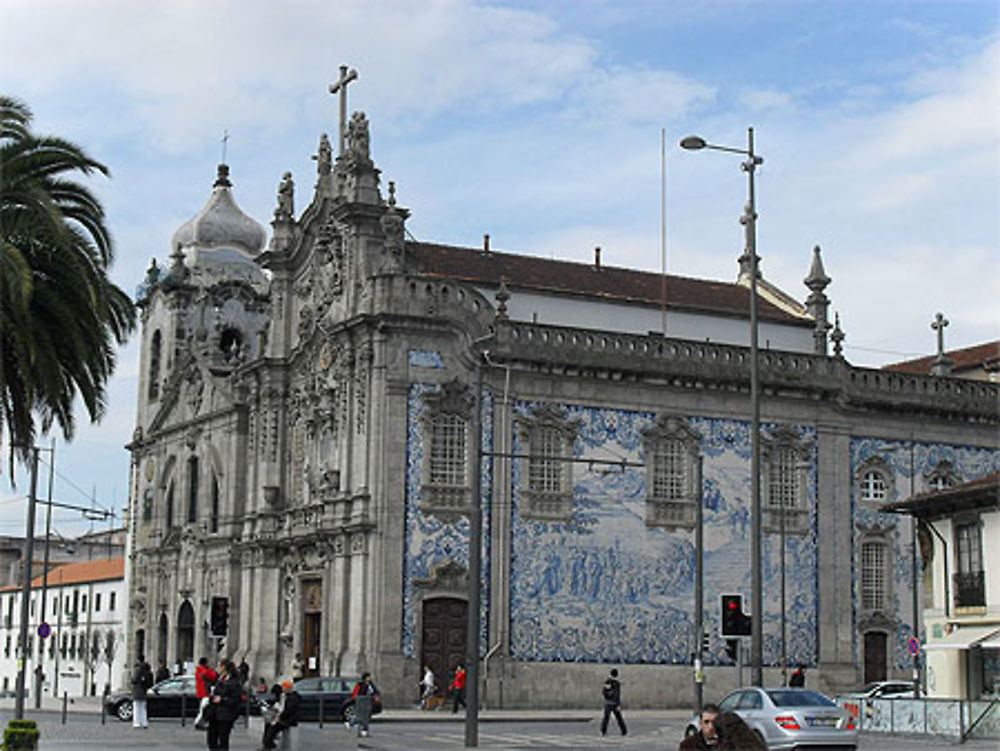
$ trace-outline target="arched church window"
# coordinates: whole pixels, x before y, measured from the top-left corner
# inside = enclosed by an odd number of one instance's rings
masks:
[[[469,425],[472,414],[473,398],[470,387],[454,379],[443,384],[439,390],[425,394],[424,399],[426,409],[422,418],[424,453],[422,466],[421,509],[425,513],[449,519],[466,512],[471,503],[471,483],[467,466],[474,440]]]
[[[154,491],[151,486],[144,491],[142,506],[142,519],[146,524],[152,520],[154,496]]]
[[[194,523],[197,519],[198,493],[199,481],[199,463],[197,457],[190,457],[188,461],[188,473],[189,487],[186,520],[189,523]]]
[[[148,379],[148,400],[153,401],[158,398],[159,392],[160,367],[162,343],[160,330],[156,330],[152,336],[150,344],[150,349]]]
[[[228,327],[222,331],[219,340],[219,347],[224,361],[230,363],[237,361],[240,357],[243,345],[243,335],[237,328]]]
[[[219,524],[220,502],[220,495],[218,477],[213,473],[212,479],[210,525],[210,532],[214,533],[218,532]]]
[[[168,532],[174,525],[174,507],[175,503],[174,494],[174,483],[172,479],[169,484],[166,496],[165,513],[165,528]]]
[[[863,501],[882,502],[886,500],[887,485],[882,474],[874,470],[870,470],[865,472],[862,478],[861,489],[861,497]]]
[[[890,464],[886,457],[876,454],[863,461],[855,472],[855,484],[856,496],[862,503],[883,504],[893,499],[894,495],[894,475]]]

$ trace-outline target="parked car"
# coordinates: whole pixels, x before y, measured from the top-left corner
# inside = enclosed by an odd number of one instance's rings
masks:
[[[730,692],[719,704],[721,711],[735,711],[765,743],[770,751],[793,749],[807,749],[818,746],[827,749],[856,749],[858,735],[857,723],[854,717],[837,706],[831,699],[816,691],[800,688],[772,688],[746,687]],[[698,731],[699,718],[695,715],[686,727],[686,736]]]
[[[350,697],[352,690],[358,679],[346,677],[334,676],[330,677],[310,677],[298,679],[293,686],[302,698],[300,721],[319,721],[321,703],[324,720],[334,720],[349,721],[353,720],[354,707]],[[261,692],[256,694],[257,712],[270,698],[270,694]],[[372,708],[372,715],[382,712],[381,696],[376,692]]]
[[[872,700],[879,698],[890,698],[897,697],[902,698],[913,695],[914,688],[912,682],[900,681],[878,681],[869,683],[857,692],[852,692],[841,697],[844,707],[855,716],[859,715],[862,708],[867,718],[872,716]]]
[[[174,676],[155,684],[147,691],[147,714],[148,718],[165,717],[181,717],[183,708],[184,715],[192,718],[197,715],[199,703],[196,693],[195,676]],[[133,706],[131,692],[120,691],[109,694],[105,699],[105,707],[107,712],[124,722],[131,721],[133,716]]]

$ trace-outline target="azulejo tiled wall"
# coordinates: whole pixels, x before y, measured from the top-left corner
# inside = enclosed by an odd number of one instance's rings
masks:
[[[891,568],[892,584],[890,594],[892,602],[888,610],[895,615],[894,633],[890,635],[891,659],[897,671],[912,667],[912,658],[907,650],[907,643],[912,634],[912,595],[913,567],[909,517],[880,513],[876,505],[860,501],[859,474],[874,461],[890,473],[890,494],[886,502],[904,499],[928,491],[928,479],[936,472],[943,472],[957,485],[1000,470],[1000,452],[979,447],[927,443],[866,437],[853,437],[850,462],[853,480],[851,490],[854,542],[852,566],[855,597],[855,624],[864,616],[858,606],[858,578],[860,574],[859,554],[861,539],[867,530],[880,529],[892,545]],[[855,658],[859,666],[863,661],[863,641],[860,637],[855,639]]]
[[[694,532],[651,527],[645,524],[645,470],[641,467],[614,468],[587,464],[589,459],[644,461],[640,430],[655,423],[655,413],[563,405],[568,417],[582,422],[575,453],[573,520],[567,523],[544,523],[520,517],[519,477],[526,463],[514,461],[513,531],[511,573],[511,648],[514,657],[520,660],[646,663],[687,663],[693,648]],[[705,628],[712,635],[707,664],[726,662],[723,640],[718,637],[720,594],[741,591],[750,607],[749,424],[738,421],[690,418],[688,424],[702,435],[705,487]],[[808,471],[809,530],[804,536],[785,535],[787,648],[790,661],[812,663],[816,652],[815,471]],[[765,659],[774,664],[780,659],[780,536],[767,534],[764,547]],[[524,401],[515,405],[516,412],[527,413],[536,405]],[[810,428],[796,428],[806,442],[815,434]],[[515,436],[514,454],[525,453]],[[815,467],[815,447],[811,449],[810,467]]]
[[[420,510],[422,462],[426,446],[421,428],[421,416],[424,410],[424,395],[437,387],[426,383],[412,383],[409,390],[407,427],[405,553],[404,561],[402,650],[406,657],[418,657],[416,580],[428,578],[436,567],[452,561],[464,567],[468,566],[469,522],[467,516],[451,523],[425,514]],[[482,600],[481,609],[482,619],[481,646],[485,645],[488,620],[490,569],[490,501],[492,490],[492,479],[488,472],[489,463],[484,460],[481,481],[481,496],[483,500],[482,527],[483,544],[481,562]],[[490,392],[484,392],[482,401],[483,451],[488,455],[492,450],[493,401]],[[424,367],[437,367],[438,360],[423,353],[419,364]]]

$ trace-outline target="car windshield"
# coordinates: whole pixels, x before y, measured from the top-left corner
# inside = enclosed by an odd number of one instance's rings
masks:
[[[770,690],[767,693],[773,703],[779,707],[794,707],[817,706],[831,707],[836,706],[835,703],[823,695],[817,692],[805,690]]]

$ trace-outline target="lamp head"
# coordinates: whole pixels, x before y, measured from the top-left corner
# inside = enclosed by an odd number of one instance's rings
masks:
[[[707,142],[699,136],[692,135],[684,138],[680,141],[680,146],[687,150],[700,150],[706,148]]]

